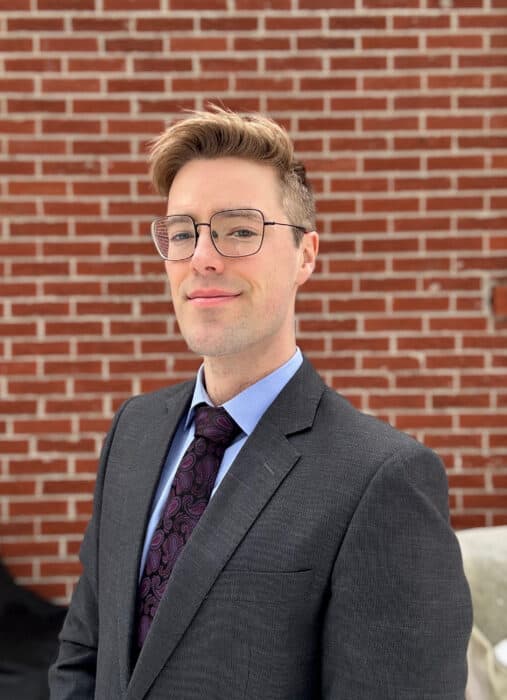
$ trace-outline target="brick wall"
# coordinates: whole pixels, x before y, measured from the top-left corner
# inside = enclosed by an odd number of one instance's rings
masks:
[[[20,581],[53,598],[66,601],[78,572],[77,551],[91,507],[97,454],[112,413],[126,397],[190,377],[197,365],[177,333],[163,272],[148,236],[149,219],[164,212],[164,204],[149,190],[144,146],[183,108],[202,107],[209,98],[236,109],[268,111],[291,131],[317,194],[322,251],[317,273],[299,296],[299,342],[326,379],[359,406],[412,433],[439,452],[448,467],[453,521],[456,528],[507,523],[507,1],[499,0],[0,0],[0,149],[1,275],[0,552]]]

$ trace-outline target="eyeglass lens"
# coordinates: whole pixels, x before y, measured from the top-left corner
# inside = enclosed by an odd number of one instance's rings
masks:
[[[228,210],[214,214],[210,220],[210,230],[213,243],[217,251],[221,254],[228,257],[239,257],[255,254],[260,248],[262,244],[264,225],[264,220],[260,211],[254,210]],[[182,215],[175,215],[162,218],[155,221],[153,227],[153,237],[159,253],[163,258],[174,261],[181,260],[191,257],[196,245],[196,233],[193,220],[190,216]]]

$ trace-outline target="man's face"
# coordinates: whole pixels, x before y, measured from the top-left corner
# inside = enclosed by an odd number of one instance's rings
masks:
[[[299,248],[295,246],[292,229],[284,226],[266,226],[262,248],[256,255],[238,258],[223,257],[215,249],[210,238],[209,227],[202,226],[195,251],[191,259],[165,262],[175,311],[181,332],[191,350],[205,357],[229,357],[257,362],[262,356],[275,367],[284,362],[294,352],[294,310],[296,290],[311,275],[317,249],[317,233],[306,234]],[[208,222],[212,215],[220,210],[254,208],[262,212],[266,221],[289,223],[280,203],[280,188],[275,170],[270,166],[238,158],[192,160],[179,170],[169,191],[167,215],[188,214],[197,222]]]

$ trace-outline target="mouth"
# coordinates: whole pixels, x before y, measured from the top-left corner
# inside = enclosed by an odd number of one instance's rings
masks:
[[[187,295],[187,301],[196,306],[203,307],[214,306],[230,302],[239,297],[241,293],[218,289],[199,289],[193,291]]]

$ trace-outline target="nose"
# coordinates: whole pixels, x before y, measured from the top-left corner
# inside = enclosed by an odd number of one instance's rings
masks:
[[[200,223],[196,225],[199,234],[196,242],[196,246],[191,261],[192,267],[201,274],[208,272],[214,272],[219,273],[223,271],[224,263],[224,258],[219,254],[214,245],[211,238],[211,226],[207,223]],[[201,227],[206,227],[202,231]]]

